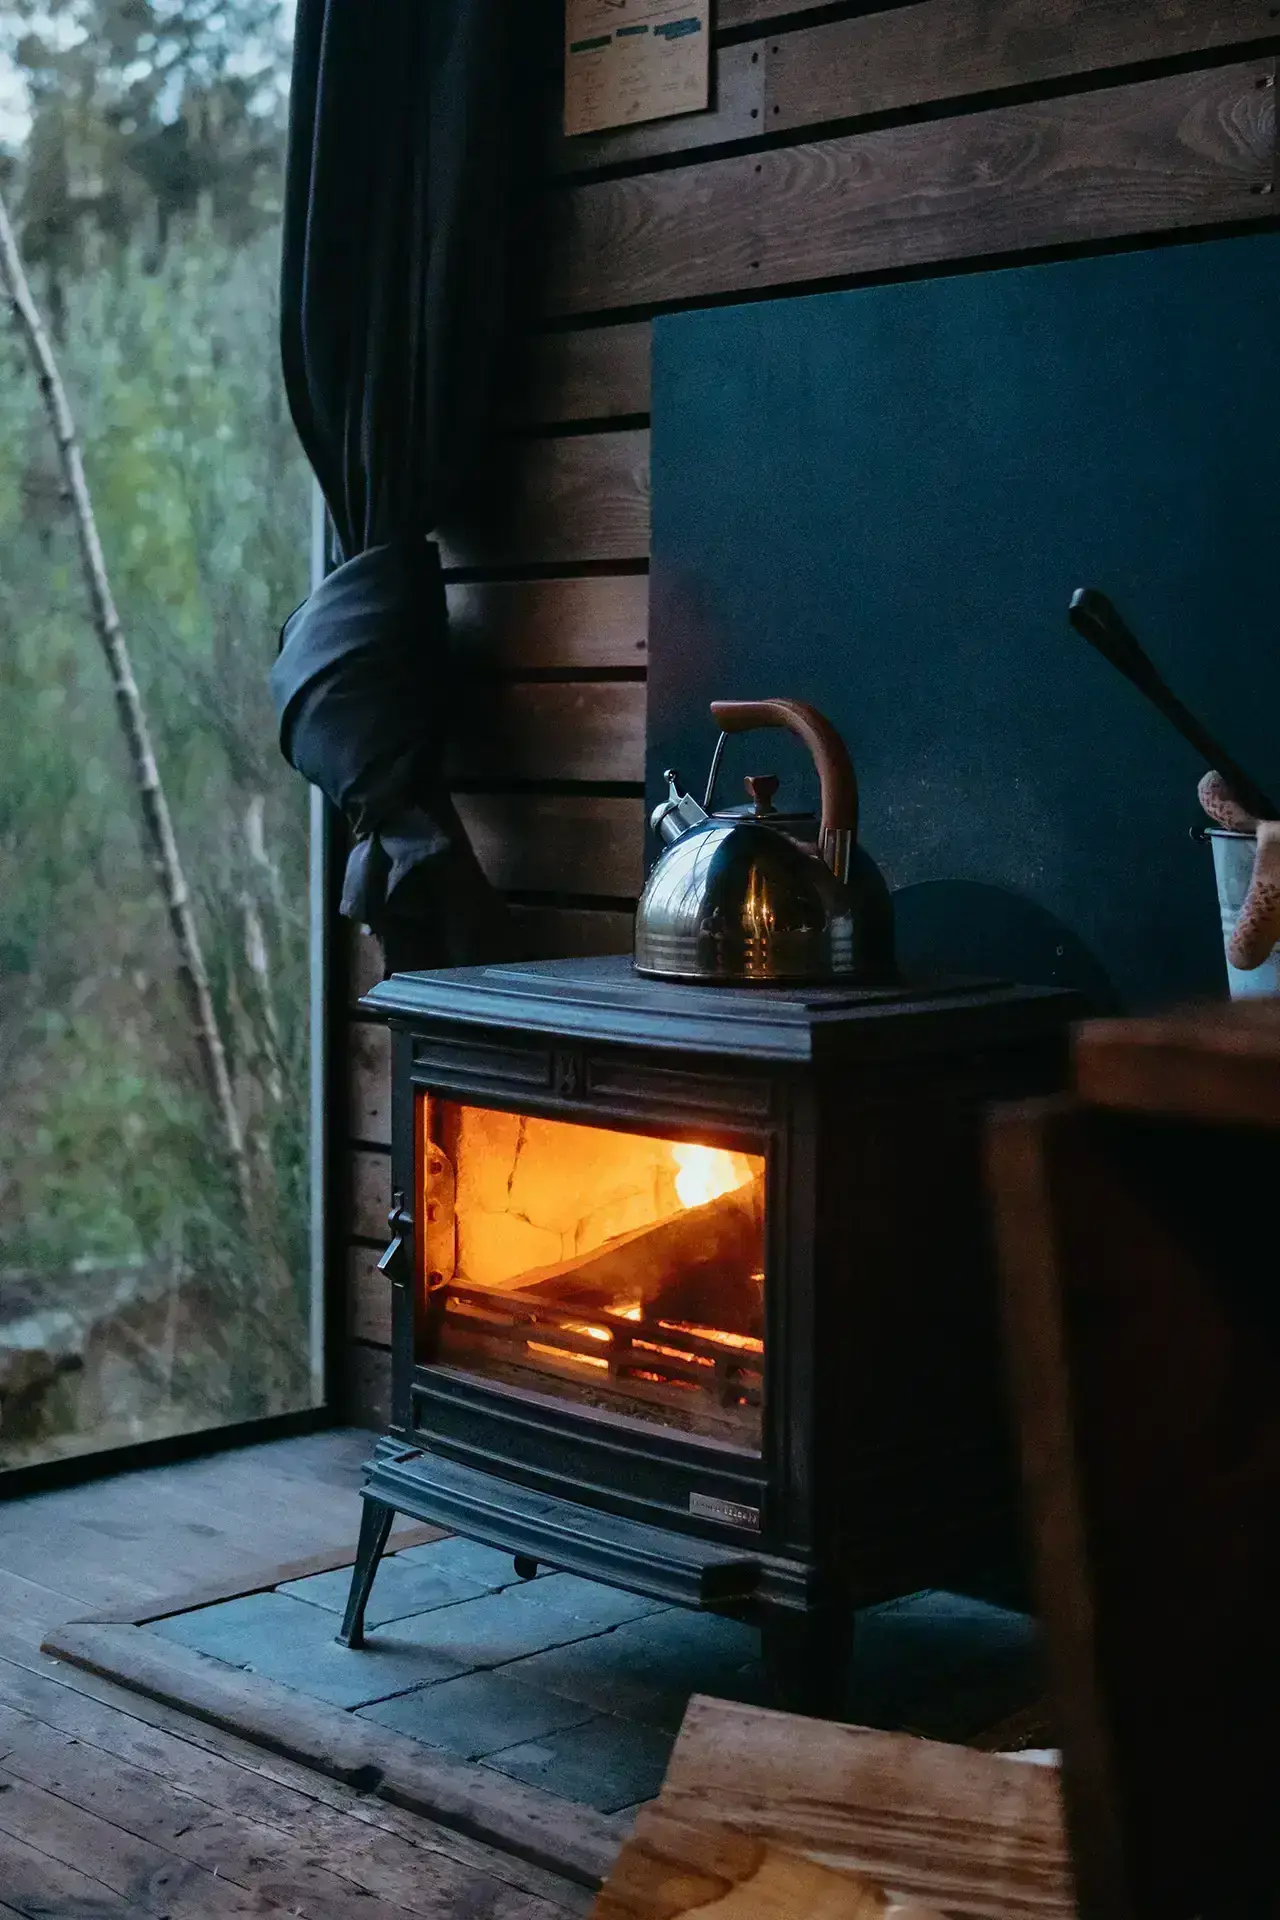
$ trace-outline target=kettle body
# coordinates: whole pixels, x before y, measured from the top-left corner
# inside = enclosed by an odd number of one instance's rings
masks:
[[[875,864],[857,844],[856,783],[844,744],[824,717],[800,701],[775,700],[759,702],[715,702],[711,711],[722,727],[704,807],[680,791],[671,773],[669,798],[656,809],[651,824],[668,845],[651,872],[636,913],[635,970],[650,977],[706,984],[796,984],[828,981],[872,987],[895,981],[892,907],[887,887]],[[816,844],[806,842],[794,819],[774,812],[771,801],[777,780],[762,776],[746,781],[753,807],[720,814],[709,811],[725,735],[761,726],[785,726],[811,746],[823,785],[823,810]]]

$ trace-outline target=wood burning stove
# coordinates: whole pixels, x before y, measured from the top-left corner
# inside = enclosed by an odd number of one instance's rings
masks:
[[[366,1467],[361,1541],[341,1637],[356,1646],[376,1566],[397,1509],[509,1550],[527,1575],[544,1563],[667,1600],[758,1621],[781,1699],[820,1712],[838,1686],[854,1606],[933,1585],[989,1592],[1017,1561],[1017,1533],[980,1166],[981,1115],[987,1103],[1050,1090],[1061,1082],[1066,1024],[1082,1010],[1072,994],[983,982],[879,989],[688,987],[642,980],[622,957],[393,976],[364,1001],[393,1027],[393,1239],[381,1263],[393,1289],[393,1424]]]

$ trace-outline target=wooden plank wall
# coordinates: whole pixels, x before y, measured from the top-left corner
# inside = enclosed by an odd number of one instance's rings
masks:
[[[445,547],[455,625],[473,677],[455,760],[460,807],[490,874],[510,895],[540,951],[620,951],[643,869],[642,777],[647,596],[649,347],[652,316],[681,308],[1245,229],[1276,220],[1275,55],[1280,49],[1280,0],[920,0],[873,12],[857,0],[719,0],[716,36],[717,100],[709,114],[568,141],[557,133],[558,105],[548,100],[546,177],[527,348],[494,452],[483,514],[450,531]],[[381,1034],[357,1024],[351,1049],[348,1412],[375,1425],[386,1413],[388,1304],[374,1266],[387,1198],[386,1044]]]

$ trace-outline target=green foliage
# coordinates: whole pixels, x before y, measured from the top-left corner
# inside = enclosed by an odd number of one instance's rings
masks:
[[[164,6],[157,0],[76,0],[37,6],[15,8],[58,29],[23,46],[35,110],[22,176],[36,291],[56,323],[56,351],[78,423],[107,565],[154,737],[254,1160],[255,1215],[246,1226],[223,1164],[176,982],[174,946],[148,861],[107,671],[90,620],[72,523],[31,364],[16,332],[0,331],[0,1223],[0,1268],[69,1277],[76,1262],[169,1261],[209,1305],[197,1318],[208,1353],[185,1352],[180,1382],[193,1420],[242,1417],[307,1398],[307,796],[278,755],[266,681],[280,619],[305,594],[310,485],[280,391],[275,310],[278,239],[261,169],[240,162],[261,148],[279,169],[279,48],[273,86],[234,55],[236,22],[267,40],[275,4]],[[142,131],[200,122],[218,165],[181,193],[138,170]],[[58,209],[39,170],[59,152],[69,182],[73,115],[99,129],[100,192]],[[83,44],[63,52],[74,27],[95,30],[96,62]]]
[[[163,250],[176,224],[203,217],[223,239],[240,242],[273,228],[277,216],[286,68],[279,0],[9,0],[0,29],[0,48],[25,77],[34,115],[24,157],[21,207],[28,259],[54,269],[59,299],[62,275],[83,266],[95,235],[121,243],[142,236]]]

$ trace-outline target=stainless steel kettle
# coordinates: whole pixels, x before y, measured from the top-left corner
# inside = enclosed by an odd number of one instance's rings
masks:
[[[651,816],[651,825],[667,844],[650,875],[636,912],[635,969],[645,976],[702,983],[795,983],[834,980],[870,987],[895,981],[892,905],[883,876],[857,843],[858,801],[856,777],[844,742],[826,717],[806,703],[783,698],[749,702],[713,701],[710,712],[721,728],[703,805],[679,789],[677,775],[668,771],[669,795]],[[750,807],[713,812],[715,786],[727,735],[772,727],[786,728],[804,742],[813,756],[821,786],[821,814],[815,843],[806,844],[800,819],[776,813],[772,803],[779,782],[772,775],[747,778]]]

